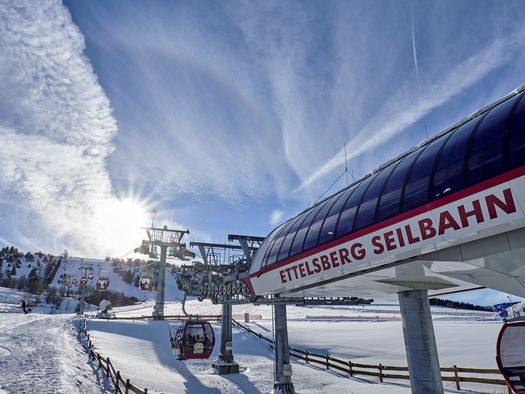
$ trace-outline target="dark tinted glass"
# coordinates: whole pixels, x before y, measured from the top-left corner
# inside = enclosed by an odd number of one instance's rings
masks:
[[[266,260],[266,265],[268,265],[272,264],[276,262],[278,253],[282,244],[287,233],[287,231],[292,225],[294,221],[290,219],[285,225],[280,233],[276,238],[273,244]]]
[[[522,94],[511,121],[509,133],[509,165],[514,168],[525,164],[525,100]]]
[[[504,139],[510,112],[518,96],[514,96],[491,110],[482,120],[480,125],[473,136],[468,161],[466,179],[468,185],[474,184],[499,174],[503,172],[504,164],[503,157]]]
[[[464,182],[463,175],[464,162],[466,153],[467,146],[473,131],[478,121],[476,119],[468,122],[455,131],[446,143],[439,157],[433,177],[431,188],[431,198],[436,199],[461,188]]]
[[[304,215],[307,215],[299,230],[297,231],[290,250],[290,256],[296,255],[301,252],[305,236],[310,225],[315,216],[324,205],[325,204],[320,204],[320,205],[311,210]]]
[[[265,262],[272,245],[275,239],[280,232],[284,227],[285,223],[278,227],[267,236],[258,250],[255,256],[253,264],[254,267],[260,268],[263,266],[263,262]]]
[[[305,239],[303,247],[303,251],[310,249],[317,246],[317,241],[320,229],[327,214],[329,210],[332,206],[336,199],[333,198],[325,204],[321,210],[317,214],[309,228]]]
[[[331,208],[327,215],[322,227],[321,231],[319,235],[319,239],[318,243],[321,244],[328,242],[334,238],[335,234],[335,228],[337,223],[337,219],[341,212],[345,203],[349,197],[355,190],[357,186],[353,186],[340,194],[335,203]]]
[[[416,150],[403,159],[394,170],[387,182],[381,196],[377,213],[377,222],[388,218],[394,216],[399,213],[401,194],[406,176],[411,167],[414,160],[420,152],[420,150]]]
[[[304,214],[298,216],[294,221],[294,222],[288,231],[286,236],[282,244],[281,248],[279,252],[277,261],[281,261],[288,257],[291,245],[297,230],[298,230],[303,222],[307,215],[308,214]]]
[[[355,230],[361,229],[374,223],[375,221],[375,214],[377,205],[378,197],[382,190],[389,176],[396,165],[392,164],[379,173],[367,190],[363,199],[360,204],[356,220]]]
[[[410,172],[403,196],[402,209],[404,211],[414,208],[428,202],[429,190],[429,185],[434,163],[436,158],[439,153],[442,146],[448,139],[450,135],[446,135],[439,138],[428,145],[417,159]]]
[[[343,210],[338,220],[336,232],[336,237],[340,237],[345,235],[349,233],[353,230],[353,225],[355,217],[356,210],[358,205],[371,182],[374,180],[377,174],[370,176],[361,182],[357,187],[354,193],[350,197],[347,201]]]

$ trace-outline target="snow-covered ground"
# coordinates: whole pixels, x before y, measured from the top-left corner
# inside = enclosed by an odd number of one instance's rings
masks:
[[[194,392],[248,393],[269,391],[273,384],[273,354],[266,343],[237,328],[233,328],[233,343],[235,359],[241,365],[241,373],[237,375],[217,375],[211,367],[212,360],[217,359],[221,326],[213,323],[217,342],[214,352],[209,360],[178,361],[172,352],[169,344],[168,327],[178,322],[132,321],[112,321],[92,320],[88,324],[92,340],[100,353],[110,357],[122,374],[141,387],[147,387],[149,391],[171,393]],[[373,305],[349,307],[288,307],[290,345],[320,353],[329,353],[336,357],[362,363],[406,365],[402,330],[398,305]],[[495,368],[495,342],[501,323],[495,319],[492,313],[469,311],[462,311],[433,307],[436,334],[442,367],[456,365],[464,367]],[[293,378],[297,391],[304,393],[324,392],[359,393],[410,393],[408,382],[391,380],[379,385],[376,378],[352,378],[293,360]],[[239,305],[234,307],[233,313],[240,316],[247,312],[258,319],[248,324],[250,328],[268,337],[272,337],[271,307],[267,306]],[[221,306],[190,299],[185,306],[190,314],[220,314]],[[138,316],[151,314],[152,303],[146,303],[142,306],[116,308],[117,316]],[[503,386],[466,385],[462,383],[462,388],[467,388],[474,392],[492,393],[507,392]],[[182,314],[181,303],[173,302],[166,305],[166,314]],[[447,392],[455,392],[453,384],[446,383]]]
[[[176,321],[126,320],[92,320],[88,321],[90,336],[98,352],[110,359],[122,376],[150,392],[175,393],[248,393],[269,392],[273,385],[273,354],[267,343],[236,327],[232,330],[234,355],[241,368],[241,374],[218,375],[210,365],[218,357],[221,325],[213,323],[217,342],[210,360],[179,361],[172,352],[169,342],[168,327],[178,325]],[[40,313],[23,314],[19,307],[21,299],[29,294],[0,287],[0,393],[104,393],[110,391],[104,377],[90,361],[79,339],[75,325],[79,320],[70,314],[52,315]],[[295,347],[362,363],[406,365],[402,330],[398,306],[394,304],[344,307],[288,307],[288,324],[290,344]],[[454,310],[432,307],[441,365],[466,367],[495,368],[495,341],[501,324],[492,313]],[[410,393],[408,381],[388,380],[380,385],[377,378],[360,376],[352,378],[292,359],[294,384],[299,393]],[[269,306],[248,305],[233,306],[234,317],[240,320],[247,311],[253,319],[247,326],[268,337],[272,336],[272,312]],[[219,314],[222,306],[190,299],[185,307],[191,314]],[[132,316],[151,315],[153,302],[148,301],[140,305],[115,308],[117,316]],[[462,388],[481,393],[506,393],[505,387],[462,384]],[[180,302],[167,302],[165,314],[182,314]],[[446,392],[455,392],[453,384],[445,383]]]
[[[111,392],[103,377],[89,361],[87,354],[80,342],[74,323],[79,321],[72,315],[55,315],[32,313],[25,315],[20,311],[0,314],[0,393],[107,393]],[[15,305],[19,305],[26,293],[12,291],[11,289],[0,288],[0,309],[5,311]]]

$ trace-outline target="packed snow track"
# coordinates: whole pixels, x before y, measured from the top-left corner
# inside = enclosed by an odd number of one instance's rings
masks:
[[[0,393],[69,393],[111,393],[103,377],[90,362],[87,354],[79,341],[74,318],[70,315],[54,315],[11,313],[1,313],[0,320]]]

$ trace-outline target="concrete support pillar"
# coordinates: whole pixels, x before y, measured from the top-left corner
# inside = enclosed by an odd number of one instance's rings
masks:
[[[239,373],[239,365],[234,361],[232,343],[232,305],[226,302],[222,306],[221,329],[220,354],[218,360],[212,364],[220,374],[235,373]]]
[[[439,361],[428,297],[428,290],[406,290],[398,293],[401,315],[402,319],[406,353],[409,371],[411,388],[412,393],[417,394],[423,393],[428,394],[443,394],[443,389]]]
[[[275,374],[274,393],[296,393],[292,381],[292,370],[290,362],[290,354],[289,350],[287,326],[286,304],[282,303],[283,304],[274,304],[274,358]]]
[[[167,245],[160,245],[161,251],[158,273],[158,282],[157,289],[156,302],[153,314],[153,318],[157,320],[164,320],[164,311],[165,289],[165,275],[166,265]]]

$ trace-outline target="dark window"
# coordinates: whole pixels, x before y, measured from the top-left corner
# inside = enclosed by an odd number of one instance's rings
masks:
[[[321,204],[316,207],[305,213],[307,216],[302,224],[300,229],[296,233],[295,237],[292,243],[292,246],[290,252],[290,256],[296,255],[301,252],[305,236],[311,223],[315,216],[324,205],[325,204]]]
[[[282,225],[278,227],[274,230],[266,237],[261,246],[257,251],[254,259],[253,266],[259,270],[262,266],[263,260],[265,260],[275,238],[278,234],[284,225],[283,223]]]
[[[276,239],[273,244],[266,260],[266,265],[270,265],[276,262],[278,253],[288,229],[290,228],[293,222],[293,220],[289,220],[285,225],[280,233],[276,238]]]
[[[491,110],[481,121],[480,125],[473,136],[468,161],[466,179],[468,185],[474,184],[502,173],[504,164],[503,155],[504,139],[510,112],[518,96],[512,98],[507,100]]]
[[[420,150],[416,150],[404,158],[397,166],[389,178],[381,195],[377,213],[377,221],[381,221],[394,216],[399,213],[401,194],[405,179],[415,159],[420,152]]]
[[[313,221],[308,230],[304,243],[303,247],[303,251],[310,249],[316,246],[319,233],[324,220],[329,210],[332,206],[336,199],[337,198],[332,198],[324,204],[323,208],[319,211]]]
[[[448,140],[449,136],[448,134],[437,139],[428,145],[416,160],[410,172],[405,188],[402,205],[402,210],[405,211],[422,205],[428,201],[429,195],[429,186],[431,175],[437,155],[438,155],[442,146]]]
[[[336,202],[331,208],[326,217],[321,230],[318,244],[322,244],[328,242],[334,238],[335,234],[335,228],[337,223],[337,219],[341,212],[345,203],[349,197],[355,190],[357,186],[352,186],[339,195]]]
[[[375,179],[376,175],[372,175],[362,181],[357,187],[355,191],[346,202],[344,209],[339,217],[336,232],[336,237],[338,238],[345,235],[349,233],[353,230],[353,225],[356,211],[357,207],[368,187],[371,181]]]
[[[509,163],[512,169],[525,164],[525,100],[522,93],[519,103],[516,108],[513,118],[512,118],[508,136],[509,140]]]
[[[395,166],[394,163],[381,171],[374,180],[366,192],[364,197],[359,206],[358,212],[356,220],[355,230],[361,229],[374,223],[378,197],[382,190],[388,178]]]
[[[479,120],[475,119],[463,125],[455,131],[446,143],[439,157],[433,176],[431,188],[431,198],[435,199],[460,189],[463,185],[463,169],[467,146],[473,131]]]
[[[287,232],[286,236],[282,244],[281,248],[279,252],[277,261],[281,261],[288,257],[291,244],[297,231],[300,227],[304,220],[307,214],[298,215],[294,222],[290,228]]]

